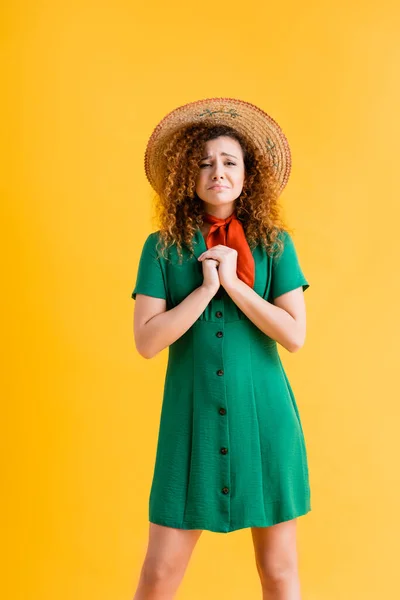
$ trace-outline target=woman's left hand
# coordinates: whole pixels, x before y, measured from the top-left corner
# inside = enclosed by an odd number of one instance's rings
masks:
[[[237,250],[221,244],[219,244],[203,252],[198,258],[198,260],[214,259],[219,262],[218,268],[218,272],[220,283],[225,289],[234,286],[238,279],[237,272],[237,258],[238,254]]]

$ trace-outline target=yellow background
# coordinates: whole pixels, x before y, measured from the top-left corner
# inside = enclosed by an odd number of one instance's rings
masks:
[[[306,293],[308,328],[305,348],[292,355],[281,348],[281,355],[296,396],[307,441],[313,511],[297,521],[302,600],[361,600],[393,598],[398,589],[399,491],[399,316],[399,154],[400,58],[398,2],[265,2],[216,3],[92,1],[46,2],[10,1],[2,19],[2,54],[5,66],[2,99],[4,153],[2,158],[3,350],[2,508],[5,556],[2,595],[9,600],[132,600],[148,538],[147,503],[152,474],[167,350],[148,362],[135,351],[132,328],[133,290],[142,243],[156,226],[152,220],[152,191],[143,172],[143,154],[150,132],[167,112],[189,101],[214,96],[237,97],[259,105],[279,122],[292,145],[293,169],[282,202],[310,288]],[[249,529],[225,534],[203,532],[176,598],[195,600],[226,598],[240,600],[262,598]]]

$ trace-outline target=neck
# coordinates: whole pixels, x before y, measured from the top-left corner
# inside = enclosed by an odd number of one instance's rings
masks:
[[[203,210],[204,212],[221,219],[225,219],[232,215],[235,211],[235,203],[230,203],[226,205],[216,206],[203,202]]]

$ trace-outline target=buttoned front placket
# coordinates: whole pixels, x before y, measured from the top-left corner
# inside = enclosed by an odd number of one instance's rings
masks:
[[[218,430],[219,434],[215,447],[215,452],[219,454],[220,460],[220,488],[215,490],[215,493],[219,499],[220,513],[226,521],[226,528],[229,529],[230,523],[231,476],[230,469],[229,440],[229,420],[226,390],[226,376],[224,358],[225,323],[224,302],[224,290],[220,288],[218,292],[214,297],[212,301],[212,321],[215,326],[212,331],[220,343],[216,345],[215,382],[219,392],[216,396],[215,413],[215,417],[219,422]]]

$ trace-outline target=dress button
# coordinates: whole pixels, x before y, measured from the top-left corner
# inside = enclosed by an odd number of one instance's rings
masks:
[[[221,453],[225,455],[226,453],[227,455],[228,449],[224,447],[223,446],[220,450]]]
[[[214,314],[216,314],[216,317],[221,318],[223,314],[221,311],[218,311]]]
[[[229,488],[225,487],[222,488],[222,493],[224,494],[228,494],[229,490]]]
[[[220,376],[222,376],[224,373],[225,372],[221,369],[217,371],[217,375]]]
[[[222,331],[218,331],[216,334],[217,337],[220,338],[223,336],[223,332]]]
[[[226,409],[222,407],[219,410],[219,414],[221,415],[225,415],[226,413]]]

